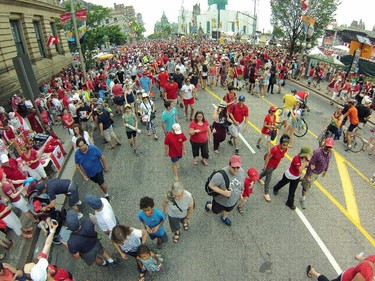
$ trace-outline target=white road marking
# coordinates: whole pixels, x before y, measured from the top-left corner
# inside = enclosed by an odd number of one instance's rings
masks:
[[[253,154],[257,153],[255,151],[251,146],[246,140],[240,132],[239,137],[249,149],[252,153]],[[213,104],[211,105],[216,109],[217,109],[217,105]]]
[[[326,246],[317,233],[312,226],[303,213],[299,208],[296,208],[296,212],[299,217],[306,227],[325,255],[335,270],[338,275],[342,273],[342,270]]]

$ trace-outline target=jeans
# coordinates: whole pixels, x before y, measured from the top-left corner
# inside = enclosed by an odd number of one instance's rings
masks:
[[[265,179],[264,190],[264,194],[268,194],[269,192],[269,185],[272,178],[272,174],[275,169],[276,168],[267,168],[260,174],[260,178],[259,179],[263,178],[264,176],[266,177]]]

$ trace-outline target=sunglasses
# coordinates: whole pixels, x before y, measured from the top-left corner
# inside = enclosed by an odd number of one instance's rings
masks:
[[[237,170],[241,168],[242,167],[235,167],[231,166],[232,169]]]

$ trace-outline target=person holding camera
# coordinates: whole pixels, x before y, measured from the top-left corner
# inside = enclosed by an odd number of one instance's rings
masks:
[[[312,152],[311,148],[309,146],[305,146],[301,148],[301,149],[298,155],[294,156],[291,163],[289,168],[285,171],[282,178],[273,188],[273,195],[277,195],[279,190],[283,187],[289,182],[289,190],[288,199],[286,204],[291,210],[295,210],[296,208],[294,204],[295,191],[296,191],[303,170],[308,166]]]

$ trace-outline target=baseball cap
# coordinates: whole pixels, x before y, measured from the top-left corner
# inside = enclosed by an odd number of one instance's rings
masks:
[[[241,167],[242,161],[240,156],[236,155],[233,155],[231,156],[229,161],[231,166],[234,167]]]
[[[66,218],[66,225],[69,230],[73,231],[77,231],[79,228],[79,221],[77,213],[73,210],[69,210],[67,213]]]
[[[48,263],[47,259],[43,258],[40,258],[39,260],[31,270],[30,272],[30,276],[33,281],[46,281],[47,279],[47,271]]]
[[[45,183],[44,182],[40,182],[36,185],[37,195],[41,195],[46,187]]]
[[[177,123],[176,123],[172,125],[172,130],[173,130],[175,134],[181,134],[182,132],[180,125]]]
[[[275,112],[277,109],[277,107],[275,106],[271,106],[269,110],[270,111],[271,111]]]
[[[9,161],[9,159],[7,155],[6,154],[2,154],[0,157],[0,159],[1,163],[5,163]]]
[[[103,205],[102,201],[101,200],[98,196],[91,194],[86,194],[85,197],[85,201],[91,208],[96,209],[96,210],[101,208]]]
[[[305,146],[301,148],[299,155],[300,157],[304,157],[308,156],[312,154],[312,151],[310,147],[309,146]]]
[[[258,171],[254,168],[249,168],[247,172],[247,174],[251,181],[255,181],[259,179],[259,175]]]
[[[325,146],[330,147],[332,147],[333,149],[334,145],[334,139],[332,138],[327,138],[325,141]]]
[[[245,101],[246,97],[245,99],[245,96],[241,95],[242,96],[239,96],[238,100],[241,101]]]

